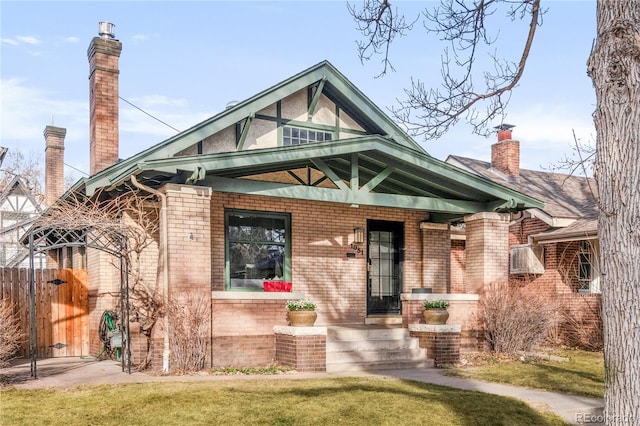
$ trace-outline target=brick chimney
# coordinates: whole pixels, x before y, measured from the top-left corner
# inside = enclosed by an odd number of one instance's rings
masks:
[[[43,132],[45,140],[45,202],[47,207],[53,204],[64,192],[64,139],[66,135],[66,129],[48,125]]]
[[[93,175],[116,163],[119,157],[119,125],[118,120],[119,90],[118,85],[119,61],[122,45],[118,40],[114,39],[113,24],[106,22],[99,22],[99,37],[94,37],[87,51],[89,63],[90,115],[90,174]]]
[[[498,142],[491,146],[491,166],[496,170],[506,175],[510,178],[515,178],[519,177],[520,165],[520,158],[519,141],[513,140],[511,130],[514,126],[505,124],[497,127],[498,131]]]

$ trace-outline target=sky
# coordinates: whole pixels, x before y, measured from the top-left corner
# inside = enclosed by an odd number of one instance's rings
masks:
[[[89,169],[89,97],[87,47],[97,34],[100,20],[115,23],[115,37],[122,42],[119,81],[119,96],[180,131],[186,129],[222,111],[229,102],[242,101],[326,59],[385,112],[398,103],[413,78],[420,78],[428,88],[440,86],[442,43],[418,22],[408,36],[395,40],[389,57],[396,71],[377,78],[382,68],[379,57],[362,63],[358,57],[356,41],[362,39],[344,1],[234,1],[178,1],[40,2],[1,0],[0,11],[0,146],[44,158],[44,128],[50,124],[67,129],[65,144],[65,174],[78,178]],[[515,125],[512,137],[520,141],[522,169],[547,170],[572,151],[574,136],[585,142],[596,140],[592,117],[596,101],[592,83],[586,73],[586,62],[596,35],[595,1],[546,1],[542,1],[546,11],[521,82],[512,94],[504,122]],[[120,101],[120,158],[126,158],[175,134],[177,131]],[[450,154],[490,161],[490,145],[497,140],[495,134],[488,137],[473,135],[470,126],[461,122],[438,140],[415,139],[429,154],[444,161]],[[513,23],[497,12],[491,20],[498,42],[491,53],[517,62],[524,40],[527,22]],[[409,17],[418,17],[422,10],[438,5],[434,2],[414,1],[392,1],[392,5]]]

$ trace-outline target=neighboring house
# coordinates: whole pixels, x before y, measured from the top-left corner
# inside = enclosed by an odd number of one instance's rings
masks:
[[[561,300],[566,328],[560,331],[566,343],[592,347],[601,341],[599,251],[597,224],[596,182],[591,178],[549,172],[520,169],[520,143],[512,138],[510,130],[502,130],[491,151],[491,162],[449,155],[446,162],[521,192],[544,202],[544,208],[530,208],[512,215],[509,227],[509,243],[505,250],[510,252],[509,280],[512,285],[525,286],[535,292]],[[461,241],[454,241],[454,246],[461,247]]]
[[[1,190],[0,197],[0,266],[11,268],[29,268],[29,247],[20,242],[33,221],[43,213],[45,207],[49,205],[59,198],[64,191],[64,138],[66,134],[66,129],[48,125],[43,132],[45,139],[45,188],[44,201],[41,194],[35,194],[21,175],[14,175],[13,179]],[[34,268],[40,269],[57,265],[46,257],[46,253],[34,253]],[[7,149],[1,148],[5,151],[0,153],[0,163]]]
[[[42,213],[42,208],[35,196],[22,177],[16,175],[2,190],[0,194],[0,266],[11,268],[30,268],[29,248],[22,245],[20,241],[33,220]],[[37,254],[34,258],[34,268],[39,269],[46,267],[44,254]]]
[[[421,302],[429,296],[451,300],[451,328],[445,328],[446,339],[462,338],[464,348],[478,347],[479,326],[475,315],[479,296],[490,283],[507,280],[508,253],[495,255],[493,246],[508,243],[508,221],[512,212],[543,207],[542,201],[431,157],[335,68],[324,61],[180,133],[125,160],[118,161],[118,59],[123,45],[108,32],[92,40],[89,50],[91,176],[78,182],[72,189],[88,196],[122,194],[137,188],[156,195],[161,211],[159,235],[154,235],[140,268],[148,285],[155,285],[171,299],[201,298],[207,304],[207,366],[270,365],[283,348],[276,349],[277,332],[304,338],[297,330],[279,330],[287,324],[285,300],[308,297],[317,303],[318,326],[390,324],[406,328],[421,321]],[[95,355],[103,348],[98,338],[99,319],[104,311],[118,309],[119,275],[107,255],[88,250],[90,346]],[[463,284],[451,291],[451,222],[466,224],[466,263]],[[155,327],[151,345],[154,368],[167,367],[171,350],[167,327]],[[293,283],[292,293],[263,292],[263,282],[280,280]],[[325,354],[312,357],[316,368],[324,368]],[[132,342],[138,326],[131,324]]]

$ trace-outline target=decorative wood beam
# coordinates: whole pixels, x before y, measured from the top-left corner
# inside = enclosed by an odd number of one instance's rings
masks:
[[[326,188],[242,179],[236,179],[208,176],[203,183],[211,187],[213,191],[277,197],[339,203],[350,204],[355,204],[423,210],[433,212],[451,213],[462,215],[485,211],[486,207],[484,203],[436,198],[409,196],[390,194],[355,192],[330,188]]]
[[[246,118],[242,131],[236,150],[238,151],[242,151],[243,149],[244,144],[246,140],[250,126],[251,126],[252,120],[254,116],[253,113]]]
[[[358,157],[358,153],[351,153],[351,172],[350,187],[352,192],[357,192],[359,189],[359,176]]]
[[[319,83],[317,87],[316,91],[309,105],[308,110],[308,117],[310,121],[314,113],[319,100],[327,78],[323,78]]]
[[[328,179],[327,178],[326,176],[325,176],[324,175],[310,185],[312,186],[318,186],[318,185]]]
[[[315,158],[310,161],[330,179],[331,179],[336,186],[344,191],[351,192],[350,188],[346,185],[342,179],[338,177],[336,173],[329,167],[319,158]]]
[[[308,183],[307,183],[303,180],[296,174],[290,170],[286,172],[295,179],[302,185],[308,185]]]
[[[360,188],[360,191],[366,192],[370,192],[396,170],[394,167],[389,166],[382,171],[368,182]]]

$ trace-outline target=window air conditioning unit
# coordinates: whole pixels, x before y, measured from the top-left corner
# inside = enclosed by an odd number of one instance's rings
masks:
[[[543,246],[537,245],[513,245],[510,250],[510,274],[540,274],[544,273],[544,251]]]

